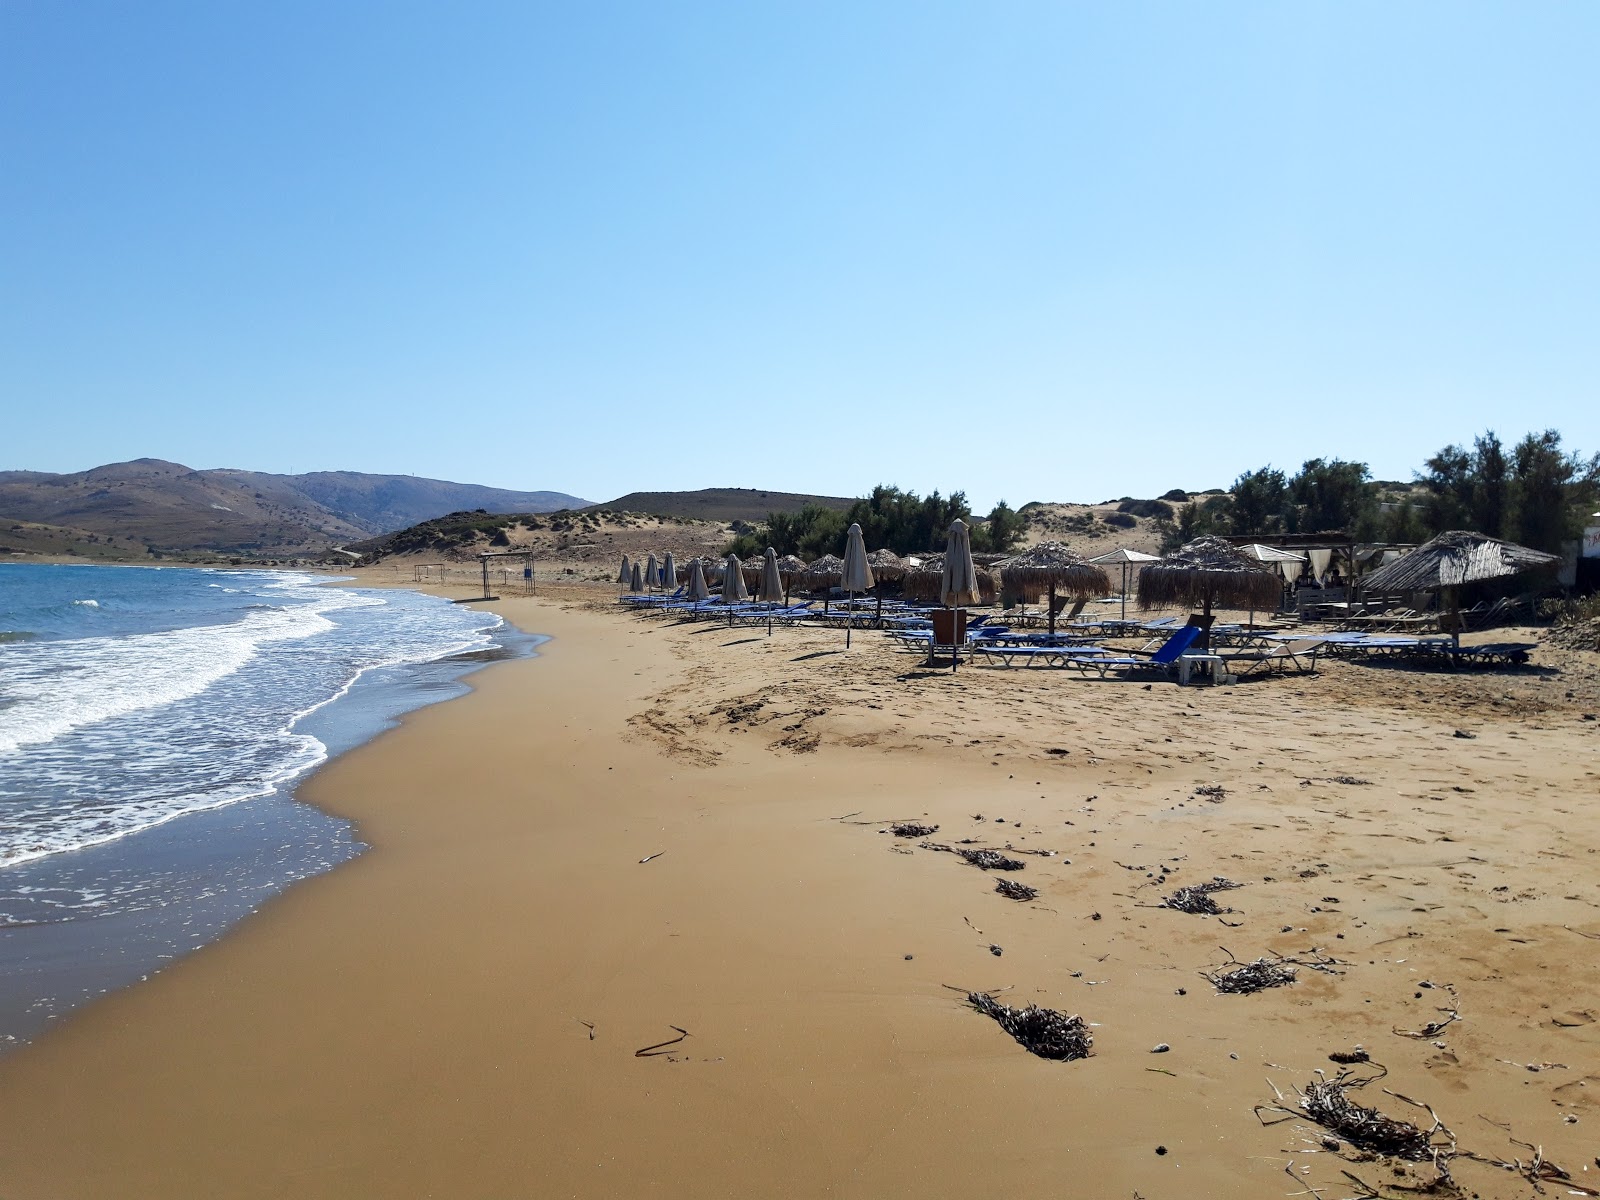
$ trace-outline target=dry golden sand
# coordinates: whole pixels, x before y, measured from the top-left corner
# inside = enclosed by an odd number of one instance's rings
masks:
[[[274,901],[234,933],[147,982],[96,1004],[0,1065],[0,1196],[37,1197],[967,1196],[1255,1197],[1356,1195],[1342,1168],[1393,1187],[1428,1178],[1429,1169],[1341,1162],[1303,1121],[1263,1128],[1252,1108],[1335,1068],[1326,1055],[1361,1043],[1391,1074],[1359,1097],[1401,1117],[1419,1116],[1380,1087],[1431,1103],[1467,1148],[1526,1159],[1514,1136],[1596,1186],[1600,1131],[1600,834],[1594,662],[1575,658],[1558,676],[1450,676],[1333,664],[1321,674],[1208,690],[967,667],[954,679],[863,635],[847,655],[836,632],[742,630],[632,618],[571,595],[499,603],[523,627],[556,635],[537,658],[486,669],[467,698],[407,716],[402,727],[318,773],[305,797],[357,821],[373,852]],[[947,984],[1078,1012],[1096,1024],[1094,1057],[1062,1064],[1031,1057]],[[1025,905],[995,895],[993,876],[881,831],[897,817],[941,825],[935,840],[1043,851],[1017,877],[1042,891]],[[1256,996],[1217,995],[1197,972],[1224,962],[1223,945],[1240,958],[1319,949],[1348,965]],[[1247,885],[1217,898],[1240,911],[1219,919],[1153,907],[1166,891],[1219,874]],[[1468,1195],[1529,1196],[1531,1185],[1493,1167],[1457,1162]],[[1438,1018],[1447,983],[1458,991],[1461,1019],[1435,1040],[1398,1036]],[[676,1035],[690,1036],[652,1058],[634,1052]]]

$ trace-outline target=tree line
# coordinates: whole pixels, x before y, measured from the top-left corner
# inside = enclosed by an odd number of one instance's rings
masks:
[[[1587,458],[1564,447],[1558,430],[1529,433],[1509,449],[1492,430],[1474,438],[1471,448],[1450,444],[1428,459],[1411,484],[1372,481],[1367,464],[1324,458],[1309,459],[1292,475],[1269,465],[1240,475],[1227,492],[1198,497],[1168,522],[1160,522],[1164,552],[1204,534],[1254,536],[1341,531],[1362,542],[1417,543],[1449,529],[1471,530],[1554,553],[1580,533],[1585,516],[1600,494],[1600,453]]]
[[[868,549],[887,548],[901,555],[942,551],[950,523],[959,518],[970,526],[973,551],[1004,552],[1016,547],[1025,532],[1025,521],[1002,500],[982,519],[975,518],[963,491],[954,491],[947,498],[936,490],[926,497],[882,483],[843,511],[811,503],[796,512],[771,512],[760,526],[738,533],[727,550],[743,558],[763,553],[770,545],[780,555],[793,554],[809,561],[827,554],[843,555],[849,525],[860,523]]]

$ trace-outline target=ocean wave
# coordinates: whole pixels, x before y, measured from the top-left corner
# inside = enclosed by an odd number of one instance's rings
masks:
[[[369,593],[328,586],[316,577],[283,574],[241,590],[279,602],[262,607],[231,604],[232,622],[111,637],[86,637],[0,647],[0,867],[115,840],[186,815],[273,793],[326,760],[324,743],[297,726],[345,694],[369,672],[481,652],[496,645],[492,634],[503,622],[495,615],[448,607],[411,593]]]

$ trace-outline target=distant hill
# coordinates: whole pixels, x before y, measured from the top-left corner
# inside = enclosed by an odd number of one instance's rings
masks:
[[[205,552],[230,555],[283,557],[321,553],[336,545],[396,529],[467,506],[518,511],[543,511],[585,505],[580,498],[547,492],[522,493],[413,477],[334,472],[295,476],[232,470],[198,470],[158,459],[142,459],[66,474],[20,471],[0,472],[0,551],[135,556],[155,551],[164,553]]]
[[[695,491],[658,492],[635,492],[604,503],[589,506],[591,511],[605,511],[659,514],[715,522],[742,521],[758,524],[771,512],[796,512],[811,503],[839,510],[848,509],[855,501],[850,498],[733,488],[712,488]]]
[[[350,472],[317,472],[290,476],[226,470],[218,470],[209,474],[237,478],[261,487],[262,483],[286,485],[371,534],[395,531],[455,511],[481,509],[494,513],[541,513],[588,507],[589,500],[554,491],[524,492],[403,475],[379,475]]]

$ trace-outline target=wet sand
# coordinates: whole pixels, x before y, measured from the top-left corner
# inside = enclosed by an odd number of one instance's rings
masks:
[[[535,659],[496,665],[472,677],[473,694],[425,711],[319,772],[301,796],[357,823],[373,852],[274,901],[220,942],[86,1010],[0,1064],[0,1196],[23,1197],[1013,1195],[1278,1197],[1311,1186],[1354,1194],[1341,1169],[1394,1185],[1430,1178],[1430,1168],[1344,1163],[1303,1120],[1265,1128],[1252,1108],[1336,1068],[1326,1056],[1360,1043],[1391,1072],[1357,1098],[1427,1124],[1382,1087],[1431,1104],[1464,1145],[1488,1156],[1527,1155],[1524,1140],[1592,1187],[1600,1114],[1600,746],[1588,660],[1558,676],[1438,676],[1351,666],[1211,691],[967,667],[954,679],[869,637],[738,629],[631,619],[593,601],[503,600],[497,607],[527,630],[555,635]],[[1095,1055],[1073,1064],[1039,1060],[961,1002],[963,990],[1008,988],[1001,999],[1076,1011],[1095,1024]],[[1033,850],[1017,878],[1041,889],[1031,904],[995,895],[993,876],[884,829],[909,817],[941,826],[932,842]],[[1198,972],[1227,962],[1317,950],[1340,964],[1254,996],[1218,995]],[[1157,907],[1163,894],[1221,874],[1246,886],[1216,895],[1233,913],[1208,918]],[[1509,1172],[1458,1160],[1468,1195],[1527,1196],[1532,1187]],[[1453,986],[1462,1019],[1429,1039],[1401,1036],[1441,1017]]]

